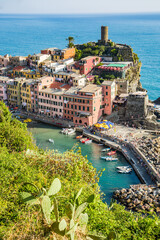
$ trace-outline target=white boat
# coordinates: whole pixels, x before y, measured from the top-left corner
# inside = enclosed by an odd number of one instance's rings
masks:
[[[125,174],[131,173],[132,169],[126,169],[124,170],[119,170],[116,172],[120,173]]]
[[[85,141],[85,144],[89,144],[92,143],[92,140],[89,140]]]
[[[103,151],[101,152],[105,152],[110,150],[110,148],[106,148],[101,150]]]
[[[107,157],[101,157],[101,159],[103,159],[107,161],[117,161],[118,159],[119,158]]]
[[[117,166],[119,167],[115,167],[119,170],[124,170],[128,169],[133,170],[128,166]]]
[[[107,156],[105,160],[108,161],[118,161],[118,158],[108,157]]]
[[[75,130],[71,128],[63,128],[61,131],[61,133],[68,135],[71,135],[75,133]]]
[[[54,144],[54,140],[52,139],[48,139],[48,141]]]

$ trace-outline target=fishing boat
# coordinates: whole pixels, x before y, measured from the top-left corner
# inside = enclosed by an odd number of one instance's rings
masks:
[[[76,136],[76,139],[80,139],[84,136],[82,135],[78,135],[80,136]]]
[[[52,139],[48,139],[49,142],[54,144],[54,140]]]
[[[109,156],[117,154],[116,153],[116,151],[111,151],[106,154]]]
[[[132,169],[126,169],[124,170],[119,170],[116,172],[123,174],[127,174],[131,173]]]
[[[89,140],[85,141],[85,144],[89,144],[92,143],[92,140]]]
[[[105,152],[110,150],[110,148],[106,148],[101,150],[103,151],[101,152]]]

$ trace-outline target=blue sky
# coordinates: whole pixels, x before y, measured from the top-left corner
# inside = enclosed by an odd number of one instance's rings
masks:
[[[43,0],[0,0],[0,13],[56,13],[58,14],[63,13],[67,14],[72,13],[109,13],[145,13],[160,12],[160,0],[97,0]]]

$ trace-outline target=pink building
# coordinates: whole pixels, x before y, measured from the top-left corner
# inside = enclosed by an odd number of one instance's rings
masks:
[[[82,74],[83,76],[83,74],[87,75],[101,60],[101,58],[97,56],[89,56],[84,58],[83,58],[78,62],[74,65],[80,70],[80,74]]]
[[[86,86],[79,90],[78,88],[73,87],[67,91],[64,95],[64,112],[63,117],[72,120],[75,125],[86,125],[90,126],[96,123],[102,115],[102,88],[103,87],[92,84],[90,84]]]
[[[39,114],[45,114],[52,117],[57,117],[62,118],[63,116],[63,95],[66,90],[70,88],[71,87],[67,84],[60,83],[54,82],[51,86],[45,89],[43,89],[39,90],[38,103]]]
[[[115,98],[115,82],[113,81],[104,81],[101,86],[102,86],[103,98],[103,102],[104,110],[103,114],[110,115],[112,113],[112,109],[113,101]]]
[[[4,83],[0,83],[0,101],[2,101],[6,103],[7,103],[7,91],[6,84]]]
[[[38,104],[39,92],[40,91],[43,89],[45,89],[51,85],[54,81],[55,79],[54,77],[44,76],[44,77],[34,80],[33,81],[31,85],[31,104],[32,112],[38,112],[39,108]]]

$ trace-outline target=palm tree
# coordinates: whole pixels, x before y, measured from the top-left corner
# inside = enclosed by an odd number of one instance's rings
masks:
[[[73,41],[74,43],[74,37],[69,36],[66,40],[69,42],[68,45],[68,47],[73,47],[74,46]]]

